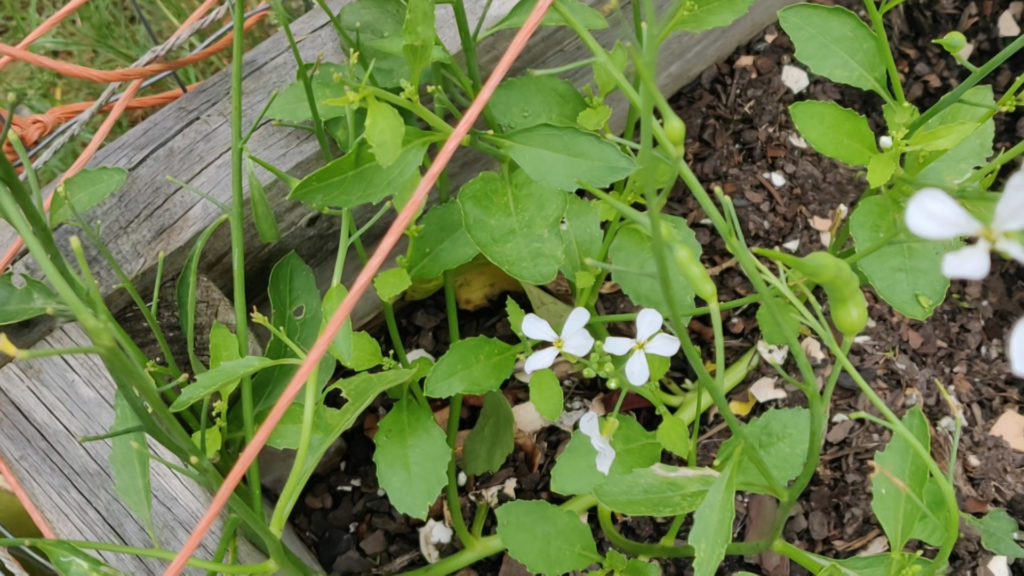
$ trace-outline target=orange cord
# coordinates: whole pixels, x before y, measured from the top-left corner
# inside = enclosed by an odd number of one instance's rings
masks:
[[[73,13],[80,7],[85,4],[88,0],[73,0],[64,6],[47,19],[38,27],[25,37],[21,42],[17,44],[17,48],[22,49],[28,48],[33,42],[41,37],[55,27],[68,16]],[[15,59],[5,56],[0,59],[0,70]]]
[[[141,67],[106,71],[60,61],[36,54],[24,49],[0,43],[0,54],[12,57],[26,63],[57,72],[64,76],[79,79],[102,83],[122,82],[139,79],[144,79],[156,74],[179,69],[203,60],[231,45],[233,36],[229,34],[203,50],[174,61],[149,64]],[[261,12],[250,17],[245,23],[245,31],[257,22],[267,16],[270,12]]]
[[[11,469],[0,454],[0,474],[6,481],[15,497],[17,498],[30,518],[39,530],[41,535],[45,538],[51,539],[55,539],[56,535],[52,528],[39,510],[28,496],[26,492]]]
[[[41,59],[48,62],[47,68],[72,77],[79,77],[69,73],[70,70],[85,71],[97,77],[123,74],[125,79],[141,80],[153,74],[180,68],[204,59],[229,47],[233,39],[233,32],[200,52],[172,62],[109,72],[61,62],[38,56],[27,51],[0,44],[0,54],[6,49],[13,51],[20,60],[22,55],[28,55],[31,60]],[[12,116],[12,127],[27,147],[50,132],[58,125],[74,117],[74,113],[62,120],[58,118],[78,106],[83,110],[91,106],[92,102],[86,102],[55,107],[46,113],[25,118]],[[104,131],[98,131],[75,163],[61,178],[61,182],[80,171],[93,156],[109,132],[109,127]],[[13,263],[23,246],[23,241],[18,237],[0,258],[0,274]],[[206,0],[178,29],[172,36],[176,36],[201,18],[218,0]],[[180,89],[137,100],[140,104],[131,108],[143,108],[142,102],[149,102],[152,106],[168,103],[181,94]],[[115,104],[109,106],[111,113],[104,125],[109,121],[111,128],[132,101],[126,94]],[[248,18],[243,28],[247,31],[270,12],[262,12]],[[16,158],[13,148],[6,141],[2,146],[8,159]],[[52,196],[45,199],[44,209],[49,209]],[[0,116],[6,116],[6,112],[0,109]],[[148,71],[145,75],[138,71]],[[121,107],[122,102],[128,103]],[[113,82],[122,80],[108,80]]]
[[[433,161],[408,202],[392,223],[371,257],[353,283],[348,293],[324,329],[308,352],[305,359],[270,412],[225,478],[204,515],[163,576],[178,576],[198,547],[276,427],[303,387],[343,324],[349,317],[358,301],[369,286],[373,278],[406,230],[442,171],[448,164],[463,139],[467,135],[493,93],[538,27],[543,17],[554,0],[539,0],[527,20],[518,31],[488,79]]]

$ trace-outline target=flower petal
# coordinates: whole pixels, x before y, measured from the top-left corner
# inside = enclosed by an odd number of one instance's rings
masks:
[[[580,329],[572,333],[562,337],[562,351],[577,357],[582,357],[589,353],[593,346],[595,341],[592,335],[585,329]]]
[[[1024,263],[1024,245],[1017,241],[1007,238],[1001,238],[996,241],[994,249],[1016,260],[1021,263]]]
[[[920,237],[931,240],[947,240],[962,236],[977,236],[984,228],[982,224],[965,210],[959,203],[942,190],[935,188],[924,188],[916,193],[908,202],[905,215],[906,225],[911,232]]]
[[[597,413],[588,410],[579,420],[579,428],[582,433],[590,438],[593,445],[595,438],[602,438],[600,430],[600,425]]]
[[[1005,189],[996,206],[991,228],[998,233],[1003,232],[1024,230],[1024,169],[1011,175],[1006,184]]]
[[[644,308],[638,314],[636,320],[636,340],[640,342],[645,341],[656,333],[662,328],[663,322],[663,317],[657,310],[649,308]]]
[[[1009,360],[1011,371],[1017,377],[1024,378],[1024,318],[1016,321],[1010,333],[1007,343],[1007,353]]]
[[[990,268],[990,244],[984,240],[980,240],[974,244],[965,247],[945,254],[942,261],[942,273],[949,279],[982,280],[986,277]]]
[[[627,361],[625,368],[626,377],[629,383],[638,387],[647,384],[650,376],[649,368],[646,357],[643,351],[637,349],[630,357]]]
[[[614,461],[616,454],[615,449],[608,443],[606,442],[601,448],[597,448],[596,467],[598,471],[607,476]]]
[[[644,351],[649,354],[654,354],[659,356],[670,357],[676,354],[680,348],[680,342],[677,337],[664,333],[658,333],[644,345]]]
[[[551,327],[548,322],[535,314],[531,313],[525,315],[522,322],[522,331],[528,338],[552,342],[558,338],[558,336]]]
[[[636,342],[634,339],[622,337],[607,337],[604,342],[603,348],[605,352],[613,355],[620,356],[627,355],[634,346]]]
[[[526,361],[524,367],[524,373],[530,374],[538,370],[549,368],[554,362],[559,352],[558,349],[552,346],[536,351],[529,356]]]
[[[572,310],[566,320],[561,333],[564,340],[567,335],[574,333],[584,328],[590,318],[590,314],[589,311],[581,307],[577,307]]]

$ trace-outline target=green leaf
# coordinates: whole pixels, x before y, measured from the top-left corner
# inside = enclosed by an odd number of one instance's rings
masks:
[[[50,225],[54,228],[60,224],[75,217],[75,213],[82,215],[120,189],[125,183],[128,173],[122,168],[102,167],[83,170],[70,178],[58,187],[52,198],[50,210]]]
[[[871,188],[877,188],[888,182],[894,174],[899,164],[899,153],[897,149],[892,148],[872,157],[867,166],[867,176],[868,183]]]
[[[636,305],[657,309],[667,316],[671,308],[663,293],[658,277],[657,265],[651,246],[651,237],[643,228],[636,224],[629,224],[619,229],[611,245],[609,253],[612,263],[618,268],[613,274],[614,279]],[[699,258],[701,247],[694,234],[683,219],[671,216],[666,216],[661,219],[673,233],[674,238],[664,238],[668,242],[681,242],[688,246]],[[694,305],[694,292],[680,272],[674,271],[671,275],[675,307],[679,310],[691,309]],[[668,258],[668,264],[671,271],[676,264],[674,258]]]
[[[929,477],[926,483],[921,497],[924,505],[921,515],[909,538],[922,541],[932,546],[939,547],[945,542],[948,530],[947,513],[943,513],[947,510],[943,488],[945,480],[933,477]]]
[[[562,6],[577,21],[587,30],[600,30],[608,28],[608,23],[601,13],[578,0],[557,0],[558,5]],[[512,8],[504,18],[491,28],[482,36],[481,40],[499,30],[521,28],[536,5],[537,0],[522,0]],[[567,26],[565,20],[553,6],[545,15],[541,22],[541,26]]]
[[[629,474],[611,475],[594,489],[594,494],[601,504],[616,512],[631,516],[669,517],[690,513],[698,508],[709,489],[719,477],[718,472],[705,468],[683,468],[657,463],[649,467],[635,469]]]
[[[376,291],[379,297],[383,302],[392,303],[396,301],[410,287],[412,283],[407,271],[404,268],[396,267],[380,273],[374,277],[373,284]]]
[[[434,0],[408,0],[402,31],[403,47],[403,54],[410,72],[410,85],[419,86],[422,72],[430,65],[436,35],[435,28],[435,13]]]
[[[682,458],[688,458],[690,449],[690,439],[687,426],[680,417],[664,416],[656,431],[656,436],[658,441],[664,449]]]
[[[128,576],[124,573],[119,571],[68,542],[56,540],[37,541],[33,546],[45,554],[59,574],[66,576]]]
[[[522,339],[525,339],[525,335],[522,332],[522,323],[525,316],[525,312],[511,296],[506,296],[506,314],[508,318],[511,329],[516,335]]]
[[[590,271],[590,267],[584,263],[587,258],[599,259],[604,235],[600,224],[600,211],[594,203],[570,194],[567,200],[565,215],[561,225],[564,259],[560,267],[563,274],[577,290],[583,287],[578,286],[578,273]]]
[[[155,542],[157,538],[152,516],[152,499],[149,451],[145,433],[141,431],[142,423],[126,401],[121,391],[116,390],[114,405],[115,415],[112,431],[118,431],[139,428],[140,431],[115,435],[111,440],[112,445],[109,457],[115,490],[127,507],[142,523],[151,539]]]
[[[441,276],[444,271],[453,269],[472,260],[479,252],[464,228],[462,212],[457,202],[448,202],[433,207],[422,216],[419,230],[410,239],[408,253],[404,264],[412,280],[427,280]]]
[[[327,390],[341,389],[347,401],[340,410],[320,404],[316,408],[311,446],[316,447],[330,445],[346,430],[353,425],[357,417],[382,393],[412,380],[418,372],[412,369],[394,369],[373,373],[359,373],[332,384]],[[269,439],[268,444],[279,449],[297,449],[300,441],[303,412],[303,405],[293,404],[289,408]],[[311,461],[314,467],[320,460],[323,454]]]
[[[574,191],[581,184],[603,188],[632,174],[637,168],[636,160],[624,153],[614,144],[592,133],[569,127],[545,125],[538,125],[495,138],[513,159],[533,180],[561,190]]]
[[[682,2],[670,25],[670,31],[700,32],[719,27],[727,26],[740,17],[747,13],[754,0],[690,0]]]
[[[878,155],[874,134],[863,115],[830,101],[808,100],[794,103],[788,109],[795,125],[800,133],[817,152],[852,166],[868,166],[874,156]]]
[[[439,360],[424,384],[424,392],[428,397],[445,398],[457,394],[482,394],[498,389],[501,385],[512,373],[518,348],[492,338],[480,336],[456,341]]]
[[[0,325],[14,324],[37,316],[67,312],[67,308],[59,298],[48,286],[28,276],[20,276],[25,285],[19,287],[14,285],[14,274],[10,272],[0,275]]]
[[[495,172],[485,172],[462,187],[458,197],[466,231],[480,251],[492,262],[511,276],[527,284],[545,284],[555,279],[562,258],[559,225],[565,209],[566,194],[542,184],[531,181],[519,172],[507,180]]]
[[[833,560],[834,565],[842,567],[845,571],[835,571],[827,576],[846,576],[851,571],[858,576],[897,576],[934,573],[932,561],[917,554],[912,554],[887,552],[882,554],[867,556],[855,556],[840,560]]]
[[[200,233],[191,248],[176,282],[175,291],[182,334],[185,341],[191,369],[197,374],[205,371],[205,367],[198,359],[195,352],[195,331],[199,265],[203,250],[218,227],[229,219],[226,214],[219,217]],[[186,369],[189,367],[180,367]]]
[[[377,162],[383,168],[388,168],[398,159],[403,150],[403,141],[405,133],[405,123],[400,113],[393,107],[368,95],[366,99],[367,113],[364,135]]]
[[[210,349],[210,369],[216,368],[225,362],[239,360],[240,356],[237,336],[225,325],[215,320],[211,325],[209,337]]]
[[[377,467],[377,474],[380,486],[386,491],[392,504],[399,512],[420,519],[425,519],[429,508],[447,482],[447,469],[451,454],[446,441],[446,436],[435,420],[429,408],[418,403],[410,397],[397,402],[392,409],[379,423],[379,429],[374,439],[376,448],[373,459]]]
[[[329,104],[328,101],[337,99],[345,93],[341,84],[335,80],[335,76],[351,80],[348,66],[330,63],[319,63],[312,71],[311,82],[315,101],[320,119],[325,122],[332,119],[344,117],[347,113],[347,107],[339,104]],[[312,118],[303,82],[297,81],[291,83],[278,93],[266,111],[265,118],[291,123],[309,122]]]
[[[872,508],[890,542],[890,549],[901,551],[910,538],[913,530],[922,514],[922,509],[914,500],[921,501],[929,475],[925,462],[901,435],[895,433],[886,448],[874,456],[875,470],[872,474]],[[930,438],[927,421],[919,406],[913,406],[903,418],[902,422],[927,451],[930,445]],[[942,510],[934,510],[935,515],[942,515]]]
[[[989,511],[984,517],[980,519],[967,515],[962,516],[968,524],[980,532],[983,547],[994,554],[1006,556],[1010,558],[1024,558],[1024,550],[1013,536],[1019,529],[1018,522],[1003,509],[997,508]]]
[[[694,513],[694,524],[689,536],[689,542],[694,548],[694,576],[714,576],[724,557],[727,546],[731,543],[733,534],[733,523],[735,516],[736,471],[743,449],[737,449],[722,472],[710,487],[704,499]]]
[[[995,124],[990,112],[995,105],[992,87],[988,85],[980,85],[971,89],[964,94],[960,101],[947,108],[925,123],[919,130],[939,135],[944,126],[973,125],[975,129],[966,133],[961,133],[962,139],[948,150],[912,152],[905,155],[905,171],[915,182],[917,188],[928,186],[940,187],[951,191],[957,188],[962,180],[973,173],[975,168],[984,165],[993,153],[993,143],[995,135]]]
[[[305,349],[309,349],[319,334],[322,318],[322,300],[313,271],[296,253],[290,252],[280,259],[272,268],[267,289],[271,307],[271,324],[281,329],[292,342]],[[297,369],[290,365],[284,365],[261,372],[254,380],[254,402],[257,414],[262,414],[270,408]],[[287,344],[273,336],[266,347],[265,356],[272,359],[295,359],[295,353]],[[331,377],[335,363],[333,357],[326,357],[321,361],[317,374],[321,386]]]
[[[578,430],[574,431],[569,443],[564,451],[558,458],[551,474],[551,487],[553,491],[565,495],[591,494],[597,486],[611,477],[628,474],[635,469],[649,467],[660,460],[662,449],[653,432],[646,431],[633,417],[621,414],[618,418],[619,425],[610,441],[617,454],[607,477],[596,469],[596,452],[590,443],[589,439]]]
[[[773,409],[743,425],[750,445],[744,446],[735,435],[725,441],[719,450],[717,460],[724,462],[731,462],[733,452],[742,448],[745,453],[759,453],[776,481],[785,483],[797,477],[802,469],[807,456],[807,440],[810,430],[810,415],[808,409],[798,408],[789,409]],[[737,489],[750,492],[768,494],[772,493],[769,482],[760,473],[749,457],[743,459],[737,464],[736,477]]]
[[[342,28],[355,45],[347,47],[359,52],[361,60],[368,64],[372,62],[372,72],[374,84],[382,88],[391,88],[398,87],[402,79],[410,78],[410,71],[404,55],[403,28],[406,17],[406,5],[400,0],[358,0],[345,6],[338,14],[338,19]]]
[[[503,394],[499,391],[492,391],[485,395],[482,409],[477,421],[465,440],[463,455],[463,468],[467,474],[477,475],[497,471],[513,451],[516,426],[511,407]]]
[[[779,23],[792,41],[796,50],[796,58],[808,66],[812,72],[826,77],[833,81],[875,92],[886,99],[892,98],[888,92],[885,66],[877,47],[876,37],[873,31],[851,11],[837,6],[830,7],[810,4],[799,4],[785,8],[779,12]]]
[[[291,365],[299,364],[298,359],[290,358],[273,359],[260,356],[248,356],[222,363],[218,367],[198,375],[193,383],[186,385],[170,407],[172,411],[181,411],[194,403],[215,393],[226,395],[230,393],[242,377],[250,376],[272,366]]]
[[[577,116],[586,109],[587,105],[577,88],[570,83],[555,76],[543,75],[539,76],[520,76],[506,80],[499,85],[488,104],[489,109],[494,119],[505,133],[542,124],[572,127],[576,125]]]
[[[556,374],[550,369],[543,369],[532,374],[529,384],[529,398],[541,416],[552,421],[557,421],[562,412],[564,405],[564,394],[559,380]]]
[[[850,230],[858,252],[865,252],[864,256],[857,261],[857,265],[880,297],[890,304],[896,311],[912,319],[926,320],[945,299],[949,281],[941,272],[941,263],[944,252],[952,248],[952,242],[937,242],[920,239],[908,231],[903,219],[903,209],[886,195],[863,198],[850,216]]]
[[[343,365],[352,370],[357,371],[361,371],[378,366],[383,363],[383,356],[381,350],[379,341],[371,335],[365,331],[357,331],[353,333],[353,351],[352,358],[346,362],[342,362]]]
[[[261,181],[255,171],[254,165],[250,158],[246,160],[246,170],[248,178],[250,197],[250,205],[253,216],[253,221],[259,237],[263,243],[274,243],[280,239],[280,233],[271,207]]]
[[[758,306],[756,317],[763,339],[769,344],[777,346],[787,345],[789,341],[786,335],[794,337],[799,335],[801,323],[798,313],[789,301],[779,296],[772,295],[776,305],[781,311],[783,315],[781,322],[777,320],[767,307],[763,303]]]
[[[329,353],[343,365],[347,365],[352,362],[354,353],[353,330],[351,319],[347,319],[344,323],[330,344]],[[345,285],[339,284],[330,288],[324,296],[321,308],[321,315],[322,321],[321,332],[348,293]]]
[[[520,500],[504,504],[495,511],[498,523],[497,532],[503,544],[507,545],[509,555],[523,564],[530,572],[542,574],[559,574],[584,569],[592,563],[600,562],[602,558],[598,553],[593,536],[587,524],[581,521],[577,514],[541,500],[526,501]]]
[[[365,204],[374,204],[409,187],[414,187],[419,177],[418,169],[426,152],[428,144],[423,138],[406,143],[394,162],[386,168],[377,162],[366,141],[361,141],[345,155],[329,163],[306,177],[291,191],[289,198],[306,204],[318,210],[353,208]]]

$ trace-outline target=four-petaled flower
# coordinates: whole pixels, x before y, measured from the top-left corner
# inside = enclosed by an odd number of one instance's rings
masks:
[[[981,280],[988,274],[990,267],[990,251],[994,249],[1024,264],[1024,247],[1015,239],[1008,237],[1008,233],[1024,231],[1024,171],[1019,171],[1009,178],[1005,190],[997,202],[991,225],[985,226],[945,192],[936,188],[925,188],[917,192],[908,202],[905,218],[908,229],[917,236],[931,240],[950,240],[965,235],[979,238],[975,243],[946,254],[942,262],[942,274],[952,279]]]
[[[526,314],[522,322],[522,333],[532,339],[549,342],[554,345],[532,353],[525,362],[524,370],[527,375],[535,371],[550,367],[554,362],[559,353],[565,353],[577,357],[582,357],[589,353],[593,346],[595,340],[585,328],[590,316],[589,312],[581,306],[573,309],[566,320],[560,335],[555,333],[548,322],[533,313]]]
[[[579,428],[582,433],[588,437],[593,447],[597,452],[596,461],[596,469],[605,475],[608,475],[616,454],[616,453],[609,440],[601,432],[601,428],[597,413],[588,410],[579,420]]]
[[[632,353],[626,363],[625,370],[626,377],[630,384],[637,386],[643,386],[648,382],[650,375],[646,354],[651,354],[668,357],[672,356],[680,349],[680,341],[676,337],[660,332],[663,322],[663,318],[660,313],[653,309],[642,309],[638,314],[636,320],[636,338],[614,337],[608,337],[604,344],[604,350],[611,354],[621,356]]]

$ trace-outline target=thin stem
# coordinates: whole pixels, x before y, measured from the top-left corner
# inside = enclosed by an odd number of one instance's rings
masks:
[[[106,543],[75,540],[61,540],[60,542],[80,549],[102,551],[171,561],[175,558],[176,552],[155,548],[144,548]],[[258,564],[240,565],[226,564],[191,558],[187,563],[190,567],[227,574],[236,574],[245,575],[270,573],[279,569],[278,564],[271,559]],[[0,539],[0,547],[11,547],[36,546],[45,549],[50,540],[39,538],[21,538],[17,539]]]
[[[318,368],[314,368],[305,385],[305,394],[303,402],[303,412],[298,446],[296,450],[294,462],[272,515],[269,526],[271,532],[278,536],[282,534],[287,523],[289,516],[300,496],[306,479],[305,469],[312,437],[315,413],[319,403]]]
[[[229,221],[231,242],[231,255],[233,278],[233,301],[237,342],[239,354],[244,357],[248,352],[249,340],[248,335],[245,275],[245,259],[243,175],[243,158],[242,91],[244,48],[244,9],[237,3],[232,6],[234,35],[232,49],[231,88],[231,134],[232,202]],[[246,443],[252,440],[255,431],[252,381],[249,376],[244,376],[240,384],[240,390],[244,435]],[[262,496],[258,462],[254,461],[246,474],[251,494],[250,505],[253,511],[262,511]]]
[[[874,0],[864,0],[868,14],[873,26],[876,40],[876,48],[879,54],[885,62],[886,67],[893,93],[898,104],[902,104],[906,102],[897,67],[888,41],[882,16],[877,7]],[[882,95],[884,99],[888,95]]]
[[[316,100],[314,94],[310,75],[304,67],[304,63],[290,28],[290,24],[287,13],[284,9],[279,0],[273,0],[272,7],[276,17],[285,34],[298,70],[298,76],[302,83],[311,115],[312,123],[324,162],[330,162],[332,158],[326,134],[319,114]]]
[[[395,316],[393,304],[390,302],[382,302],[382,306],[389,336],[396,355],[403,368],[408,368],[409,364],[401,337]]]

